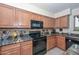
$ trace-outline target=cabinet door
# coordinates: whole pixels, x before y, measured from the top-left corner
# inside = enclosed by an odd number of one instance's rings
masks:
[[[47,50],[51,49],[52,48],[51,39],[48,39],[47,42]]]
[[[55,28],[55,19],[52,19],[53,24],[53,28]]]
[[[21,49],[21,55],[32,55],[32,45],[25,45],[27,46],[22,46]]]
[[[50,20],[46,17],[45,16],[43,21],[44,23],[44,28],[49,28],[50,26]]]
[[[38,14],[32,13],[31,14],[31,19],[33,20],[42,21],[42,16]]]
[[[26,28],[30,28],[30,24],[31,16],[30,12],[28,12],[24,10],[16,9],[16,21],[15,25],[18,27]]]
[[[51,48],[55,47],[56,42],[55,44],[55,38],[53,36],[49,36],[47,39],[47,50],[51,49]]]
[[[1,47],[1,55],[20,55],[20,44],[18,42],[17,44],[13,44],[4,46]]]
[[[60,18],[56,18],[58,19],[55,19],[55,28],[60,28]]]
[[[34,20],[39,20],[37,18],[37,14],[33,13],[31,13],[31,19]]]
[[[0,4],[0,27],[10,27],[14,25],[15,21],[15,8],[11,7],[6,5]]]
[[[1,46],[0,48],[0,56],[1,54]]]
[[[56,37],[54,36],[52,36],[52,40],[53,42],[52,43],[54,48],[56,45]]]
[[[21,45],[21,55],[32,55],[32,41],[28,41],[26,42],[22,42]]]
[[[38,20],[40,21],[44,21],[42,19],[42,15],[38,15]]]
[[[63,16],[62,18],[61,16],[60,27],[63,28],[67,28],[69,24],[68,21],[68,16]]]
[[[62,36],[58,36],[57,39],[57,47],[58,47],[64,50],[66,49],[65,37]]]
[[[50,21],[49,26],[50,28],[54,28],[54,19],[53,18],[48,21]]]

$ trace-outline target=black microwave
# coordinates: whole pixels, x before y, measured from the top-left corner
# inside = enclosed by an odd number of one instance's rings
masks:
[[[43,21],[41,21],[31,20],[31,29],[42,29],[43,27]]]

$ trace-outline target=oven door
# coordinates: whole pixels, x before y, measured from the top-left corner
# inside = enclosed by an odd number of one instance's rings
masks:
[[[46,52],[46,40],[38,39],[39,40],[34,40],[33,43],[33,54],[35,55],[39,55],[47,53]]]

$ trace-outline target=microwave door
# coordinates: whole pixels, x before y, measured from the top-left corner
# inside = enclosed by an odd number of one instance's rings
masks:
[[[43,22],[42,21],[38,21],[32,20],[31,23],[31,28],[34,29],[39,29],[43,28]]]

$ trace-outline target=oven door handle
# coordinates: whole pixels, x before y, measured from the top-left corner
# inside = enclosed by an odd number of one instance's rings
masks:
[[[35,41],[44,41],[41,39],[37,40],[32,40]]]

